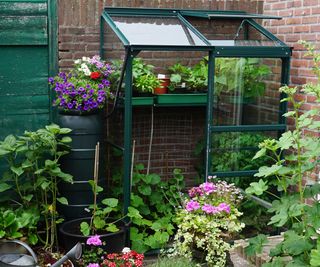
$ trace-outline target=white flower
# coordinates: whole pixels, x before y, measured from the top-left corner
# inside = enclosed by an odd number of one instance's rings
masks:
[[[82,62],[80,61],[82,60],[78,59],[73,62],[76,64],[78,64]]]
[[[89,62],[90,58],[88,57],[82,57],[82,61],[87,62]]]
[[[122,253],[128,253],[132,250],[128,247],[124,247],[122,251]]]

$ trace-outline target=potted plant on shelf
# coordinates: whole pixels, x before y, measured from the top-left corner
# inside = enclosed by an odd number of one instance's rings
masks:
[[[189,197],[185,198],[184,207],[178,210],[177,217],[178,230],[175,237],[173,256],[184,256],[190,259],[193,259],[201,263],[205,262],[209,266],[225,266],[227,253],[231,248],[230,241],[233,234],[240,231],[245,225],[239,221],[239,216],[243,215],[238,210],[237,206],[242,198],[240,191],[234,185],[221,181],[214,183],[210,181],[189,189]]]
[[[168,88],[170,85],[170,79],[168,75],[162,74],[158,74],[157,77],[160,82],[160,85],[158,87],[154,88],[154,94],[158,95],[161,94],[167,94],[168,92]]]
[[[154,89],[160,86],[162,84],[154,73],[153,68],[154,70],[154,66],[150,64],[146,64],[141,58],[135,58],[133,61],[133,68],[132,72],[133,78],[133,92],[139,96],[146,96],[151,95],[154,93]]]

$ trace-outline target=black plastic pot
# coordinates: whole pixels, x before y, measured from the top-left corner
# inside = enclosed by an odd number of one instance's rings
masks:
[[[73,175],[74,184],[60,182],[58,186],[60,194],[67,198],[69,205],[59,205],[58,208],[59,213],[64,216],[66,220],[71,220],[77,218],[87,217],[89,215],[85,210],[89,205],[93,203],[93,193],[88,181],[93,179],[94,168],[95,148],[97,142],[100,142],[100,151],[99,174],[98,184],[106,190],[106,184],[103,180],[105,167],[103,156],[104,154],[104,122],[102,112],[80,114],[75,111],[70,113],[60,112],[57,117],[57,122],[60,126],[72,129],[72,131],[69,135],[72,139],[71,148],[71,152],[67,155],[61,158],[61,169],[65,172]]]
[[[88,237],[83,236],[80,231],[80,223],[84,221],[90,223],[90,217],[82,218],[69,221],[62,224],[59,229],[60,233],[60,237],[62,242],[63,247],[67,250],[71,249],[75,244],[79,242],[85,244]],[[121,252],[125,245],[126,235],[126,228],[124,222],[120,221],[116,224],[120,231],[113,233],[98,233],[102,242],[106,243],[102,248],[108,253],[117,253]]]

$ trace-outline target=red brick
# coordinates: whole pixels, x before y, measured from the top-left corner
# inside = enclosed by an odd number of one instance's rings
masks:
[[[302,25],[304,26],[294,26],[294,32],[297,33],[306,33],[310,32],[310,26],[306,25]]]
[[[311,14],[311,9],[309,8],[303,8],[299,9],[295,9],[294,12],[294,16],[306,16]]]
[[[303,0],[303,6],[314,6],[319,5],[319,1],[317,0]]]

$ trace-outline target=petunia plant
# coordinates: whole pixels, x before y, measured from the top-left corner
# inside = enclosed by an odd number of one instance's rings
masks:
[[[178,229],[175,238],[173,256],[184,256],[190,259],[195,259],[201,262],[205,262],[210,266],[225,266],[226,260],[226,252],[231,249],[231,245],[227,242],[231,239],[233,233],[239,232],[245,225],[238,220],[242,213],[238,211],[237,206],[241,200],[242,196],[239,189],[232,184],[228,184],[222,180],[215,183],[210,181],[195,187],[191,188],[188,193],[188,197],[185,201],[184,207],[178,210],[177,217]]]
[[[110,85],[109,76],[112,72],[110,64],[103,62],[100,57],[96,55],[91,58],[85,57],[75,60],[73,69],[69,73],[61,72],[56,76],[49,78],[49,85],[55,92],[56,97],[53,102],[54,105],[59,107],[64,110],[77,110],[81,112],[86,112],[103,108],[107,98],[112,98],[113,96],[110,90]]]

